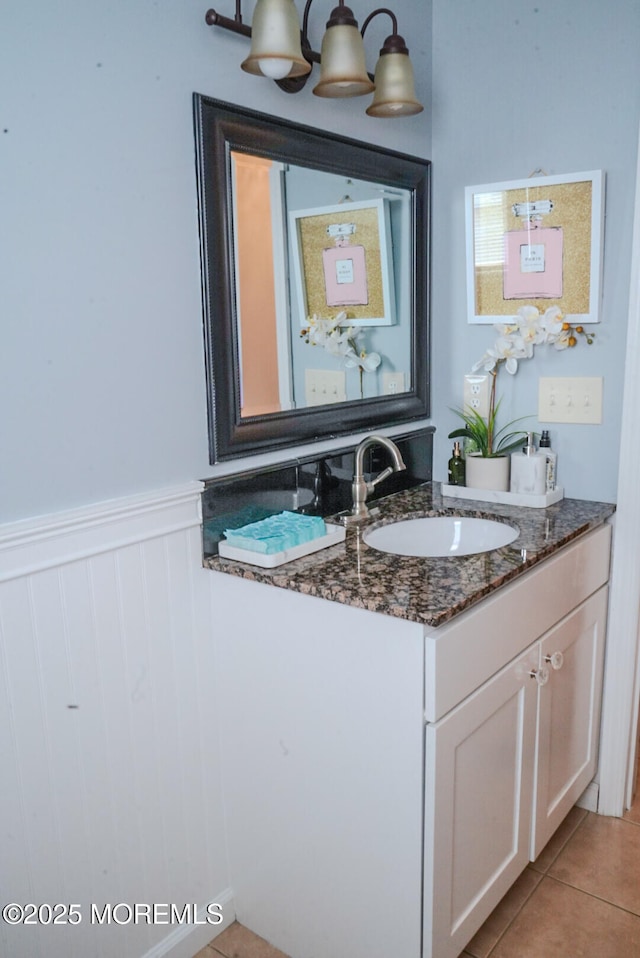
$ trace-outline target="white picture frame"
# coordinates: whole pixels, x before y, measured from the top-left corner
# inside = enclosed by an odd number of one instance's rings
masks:
[[[522,305],[535,305],[542,311],[557,304],[571,324],[600,323],[604,225],[604,171],[590,171],[566,175],[542,176],[465,188],[465,209],[468,324],[492,324],[506,322]],[[519,228],[527,236],[521,244],[516,234]],[[555,245],[542,240],[543,231]]]
[[[307,327],[309,316],[314,314],[329,319],[344,310],[347,314],[346,324],[356,327],[393,325],[396,321],[395,291],[389,203],[385,198],[292,211],[288,214],[292,259],[292,278],[298,310],[298,321],[301,328]],[[327,274],[333,268],[347,291],[344,299],[351,295],[351,301],[339,302],[340,297]],[[328,264],[326,257],[339,248],[343,256],[336,262]],[[350,245],[357,251],[357,256],[348,257]],[[362,292],[366,279],[366,303]],[[346,244],[336,248],[336,239]],[[363,279],[362,268],[367,273]]]

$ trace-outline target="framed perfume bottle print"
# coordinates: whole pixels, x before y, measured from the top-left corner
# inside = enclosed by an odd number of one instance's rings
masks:
[[[396,319],[389,201],[382,199],[293,211],[289,215],[293,272],[300,326],[304,327],[313,313],[326,319],[342,311],[347,312],[348,324],[354,326],[393,325]]]
[[[541,311],[556,304],[571,323],[595,323],[600,321],[600,310],[604,208],[603,197],[604,175],[602,170],[558,176],[539,176],[526,179],[465,188],[468,322],[476,324],[498,323],[515,314],[521,305],[536,305]]]

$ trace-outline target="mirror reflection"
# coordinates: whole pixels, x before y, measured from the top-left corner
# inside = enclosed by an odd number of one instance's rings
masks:
[[[211,462],[406,422],[428,416],[429,162],[268,116],[194,94],[196,161],[200,230],[210,457]]]
[[[240,357],[241,417],[246,417],[404,392],[411,389],[411,191],[349,177],[340,176],[233,150],[230,155],[233,204],[235,282],[237,293],[237,329]]]

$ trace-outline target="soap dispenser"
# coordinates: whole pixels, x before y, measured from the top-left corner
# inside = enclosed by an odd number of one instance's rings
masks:
[[[544,451],[539,451],[535,446],[533,433],[527,433],[527,443],[522,452],[516,452],[511,454],[511,468],[510,491],[517,494],[530,495],[544,495],[546,491],[546,471],[547,459]]]
[[[460,444],[457,440],[454,444],[453,452],[448,464],[448,481],[450,485],[461,486],[465,486],[465,462],[461,455]]]

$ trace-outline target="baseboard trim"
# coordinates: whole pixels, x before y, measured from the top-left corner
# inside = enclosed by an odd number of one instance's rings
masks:
[[[191,924],[179,925],[166,937],[143,955],[142,958],[192,958],[210,942],[225,930],[236,918],[234,901],[231,889],[227,889],[209,902],[199,905],[197,909],[198,921],[204,923],[195,925]],[[205,922],[209,906],[213,913],[218,913],[222,915],[222,921],[217,924]],[[219,907],[213,910],[214,904]]]
[[[152,538],[199,525],[201,521],[201,494],[203,486],[202,482],[190,482],[180,486],[100,503],[51,515],[21,521],[0,527],[0,582],[75,561]]]

